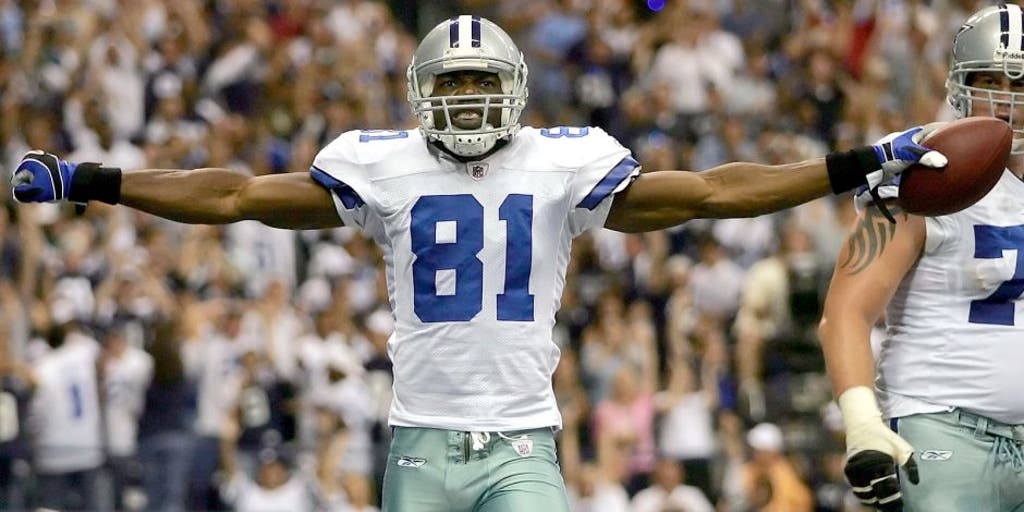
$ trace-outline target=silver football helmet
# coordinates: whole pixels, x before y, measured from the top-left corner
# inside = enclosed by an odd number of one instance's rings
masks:
[[[527,100],[527,68],[523,54],[505,31],[489,20],[477,16],[461,15],[440,23],[425,36],[416,51],[408,69],[408,100],[428,140],[438,141],[454,154],[470,158],[482,155],[491,150],[500,139],[511,139],[519,129],[519,118]],[[502,94],[489,94],[450,96],[432,96],[436,76],[446,72],[472,70],[496,73],[501,83]],[[452,111],[456,104],[458,109],[473,108],[483,111],[481,127],[474,129],[460,129],[452,123]],[[487,122],[493,109],[501,109],[500,124],[496,127]]]
[[[978,87],[967,85],[971,73],[982,72],[998,72],[1013,80],[1024,78],[1024,11],[1019,5],[1005,4],[981,9],[965,21],[954,38],[950,68],[946,84],[948,94],[947,99],[961,118],[979,114],[972,112],[972,102],[987,101],[992,115],[1006,118],[1013,129],[1014,137],[1011,153],[1024,154],[1024,92],[1012,92],[997,88]]]

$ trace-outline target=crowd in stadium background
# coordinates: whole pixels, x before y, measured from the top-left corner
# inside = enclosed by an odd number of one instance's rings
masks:
[[[248,222],[221,227],[179,225],[130,210],[93,203],[84,213],[59,205],[12,206],[8,178],[25,151],[35,147],[127,169],[225,167],[258,174],[307,171],[316,150],[345,130],[415,125],[406,102],[406,68],[421,31],[456,13],[471,12],[496,21],[520,43],[530,67],[530,101],[523,123],[531,126],[599,125],[629,147],[649,168],[697,170],[736,160],[770,163],[795,161],[873,141],[891,130],[953,116],[944,101],[949,40],[963,19],[986,2],[971,0],[536,0],[420,2],[341,0],[0,0],[0,184],[5,202],[0,217],[0,511],[34,507],[175,510],[264,510],[261,500],[295,498],[310,510],[375,510],[387,444],[390,376],[385,344],[392,325],[376,247],[349,228],[318,232],[283,231]],[[562,470],[578,511],[662,510],[795,512],[860,510],[842,477],[842,423],[831,397],[815,333],[828,276],[854,214],[851,199],[828,197],[781,214],[743,220],[695,221],[676,229],[636,236],[598,229],[576,241],[556,331],[563,358],[553,380],[565,423],[560,440]]]

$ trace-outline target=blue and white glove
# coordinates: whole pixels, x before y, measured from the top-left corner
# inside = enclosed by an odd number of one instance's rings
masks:
[[[875,189],[879,186],[888,183],[910,166],[919,163],[928,167],[941,168],[947,165],[947,158],[937,151],[928,148],[920,144],[926,137],[947,123],[937,122],[926,125],[914,127],[901,132],[892,132],[881,138],[871,146],[879,160],[882,168],[865,176],[869,189]]]
[[[72,179],[78,164],[59,159],[56,155],[38,150],[32,150],[24,155],[11,180],[13,196],[16,201],[24,203],[53,202],[63,201],[70,196]]]
[[[118,167],[105,167],[95,162],[77,163],[62,160],[52,153],[34,150],[25,154],[11,179],[13,197],[18,202],[31,203],[69,201],[83,205],[92,200],[115,204],[119,203],[122,172]]]
[[[881,164],[881,168],[865,175],[866,185],[874,203],[888,221],[895,224],[895,220],[880,194],[880,188],[895,185],[897,177],[910,166],[918,163],[933,168],[944,168],[948,162],[947,158],[939,152],[928,148],[920,144],[926,137],[946,124],[942,122],[935,122],[927,125],[914,127],[904,131],[890,133],[878,140],[871,147]]]
[[[921,145],[922,141],[929,135],[944,125],[944,123],[933,123],[928,125],[915,127],[905,131],[890,133],[872,145],[857,147],[850,150],[833,152],[826,155],[826,167],[832,191],[837,194],[863,187],[868,189],[877,203],[882,204],[878,197],[878,187],[888,184],[893,184],[896,177],[910,166],[918,163],[933,168],[942,168],[948,163],[944,155]],[[883,214],[892,222],[896,222],[886,209],[882,206]]]

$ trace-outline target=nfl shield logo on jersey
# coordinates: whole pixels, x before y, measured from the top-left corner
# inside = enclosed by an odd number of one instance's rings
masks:
[[[479,162],[471,162],[466,164],[468,173],[474,180],[480,180],[486,176],[488,169],[488,164]]]

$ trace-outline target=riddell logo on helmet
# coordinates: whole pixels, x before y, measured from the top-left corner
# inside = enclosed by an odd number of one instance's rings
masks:
[[[1018,50],[1010,50],[1003,48],[998,48],[994,51],[993,60],[997,62],[1001,62],[1005,60],[1010,60],[1019,61],[1024,60],[1024,51]]]

